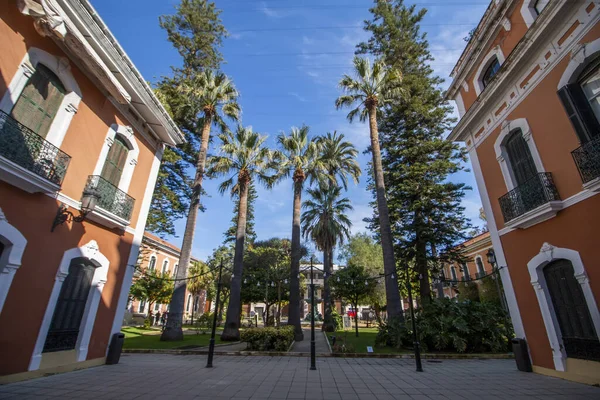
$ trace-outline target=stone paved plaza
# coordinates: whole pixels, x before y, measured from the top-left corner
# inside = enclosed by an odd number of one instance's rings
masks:
[[[190,356],[133,354],[122,356],[120,365],[104,366],[12,384],[0,386],[0,399],[33,399],[50,398],[73,399],[303,399],[311,400],[364,399],[388,400],[395,399],[570,399],[600,399],[600,388],[593,387],[530,373],[517,372],[514,360],[447,360],[424,363],[425,373],[415,373],[413,360],[391,359],[340,358],[322,358],[317,361],[318,371],[309,371],[309,358],[301,357],[216,356],[213,369],[205,369],[206,356]]]

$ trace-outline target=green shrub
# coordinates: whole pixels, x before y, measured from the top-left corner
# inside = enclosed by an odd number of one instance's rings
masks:
[[[338,314],[334,307],[332,310],[331,316],[335,326],[334,332],[335,331],[343,329],[343,319],[342,315]]]
[[[478,287],[476,283],[468,281],[458,283],[458,297],[459,301],[480,301],[480,295]]]
[[[249,328],[242,331],[240,335],[240,340],[247,343],[247,349],[255,351],[287,351],[294,339],[294,326],[284,326],[279,328],[270,327],[264,328]]]
[[[194,325],[194,329],[195,329],[197,334],[201,333],[204,334],[208,332],[208,331],[212,329],[212,326],[214,317],[213,313],[207,312],[205,312],[195,321]]]
[[[493,303],[465,302],[456,302],[449,299],[437,299],[416,312],[416,324],[420,343],[424,351],[430,350],[460,352],[498,352],[507,351],[507,330],[512,336],[512,327],[499,306]],[[409,315],[405,323],[391,321],[380,325],[376,341],[376,345],[385,345],[396,348],[412,347],[412,323]],[[506,321],[509,326],[504,326]]]

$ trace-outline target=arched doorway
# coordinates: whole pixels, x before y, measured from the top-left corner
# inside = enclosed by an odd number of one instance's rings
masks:
[[[600,344],[588,306],[581,286],[575,277],[573,265],[568,259],[558,259],[547,264],[543,270],[549,295],[560,331],[560,334],[567,357],[600,361]]]

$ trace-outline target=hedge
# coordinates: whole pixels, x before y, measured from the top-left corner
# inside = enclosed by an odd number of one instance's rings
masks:
[[[257,351],[287,351],[294,339],[294,326],[285,326],[278,328],[271,327],[263,328],[249,328],[242,331],[241,332],[240,340],[247,343],[247,349]]]

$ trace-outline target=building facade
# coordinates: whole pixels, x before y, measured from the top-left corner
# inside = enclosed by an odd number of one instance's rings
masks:
[[[485,232],[463,243],[458,246],[467,261],[462,263],[443,264],[442,271],[443,275],[441,280],[443,297],[450,298],[454,298],[458,296],[458,282],[463,281],[468,282],[472,281],[476,284],[481,284],[481,279],[493,273],[494,266],[488,262],[487,254],[489,250],[493,248],[489,231]],[[438,286],[436,290],[440,295],[440,287]]]
[[[600,3],[596,1],[559,0],[555,1],[495,0],[489,6],[452,73],[453,81],[448,91],[448,98],[455,100],[461,118],[449,138],[467,146],[484,208],[516,336],[527,340],[534,371],[589,383],[600,383],[600,311],[600,266],[595,251],[598,245],[597,224],[600,220],[600,78]]]
[[[181,250],[176,246],[146,231],[142,240],[138,265],[140,271],[152,270],[164,273],[173,278],[175,277],[178,269]],[[163,315],[168,312],[168,304],[154,304],[150,305],[146,300],[140,300],[130,299],[127,308],[124,324],[131,325],[142,325],[144,320],[150,312],[154,315]],[[198,295],[194,295],[187,290],[185,298],[184,315],[184,322],[191,321],[192,315],[195,317],[202,315],[206,310],[206,291]],[[198,260],[192,257],[190,265]]]
[[[119,332],[164,146],[182,143],[184,138],[150,88],[87,0],[6,0],[0,8],[0,182],[0,347],[0,375],[29,377],[54,371],[103,363],[112,335]]]

